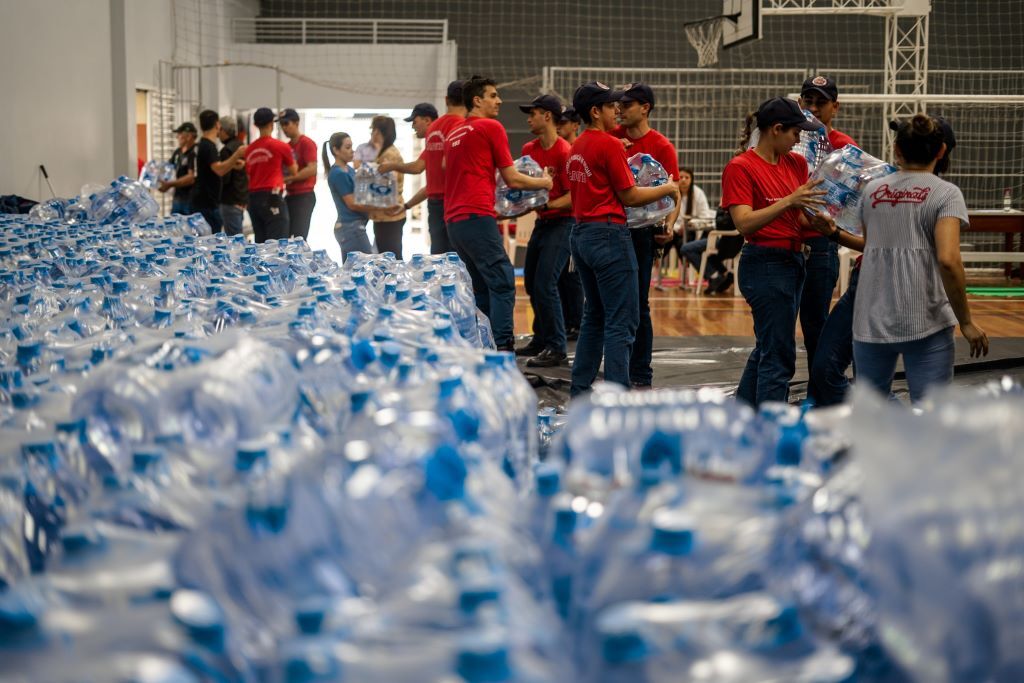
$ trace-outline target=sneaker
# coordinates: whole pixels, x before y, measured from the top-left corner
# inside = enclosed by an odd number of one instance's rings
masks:
[[[566,353],[549,349],[544,349],[540,354],[535,357],[528,360],[526,364],[529,367],[556,367],[562,364],[567,358]]]
[[[525,346],[514,350],[515,355],[520,356],[531,357],[539,355],[545,348],[543,344],[532,341]]]
[[[576,327],[572,327],[567,329],[566,333],[566,337],[567,341],[578,341],[580,332],[580,328]]]
[[[506,352],[515,353],[516,351],[514,345],[514,341],[509,343],[496,346],[496,350],[500,352]]]
[[[724,277],[721,278],[716,285],[708,287],[715,293],[723,293],[733,285],[734,281],[734,276],[732,272],[727,272]]]

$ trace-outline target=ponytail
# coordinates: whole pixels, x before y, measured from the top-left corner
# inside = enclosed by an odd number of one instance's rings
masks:
[[[329,173],[330,169],[333,164],[333,156],[335,150],[340,150],[342,145],[346,139],[350,137],[347,133],[341,132],[335,132],[328,140],[323,143],[322,152],[322,158],[325,169],[325,173]]]
[[[736,154],[741,154],[746,151],[752,136],[756,120],[756,112],[751,112],[746,115],[740,137],[739,144]]]

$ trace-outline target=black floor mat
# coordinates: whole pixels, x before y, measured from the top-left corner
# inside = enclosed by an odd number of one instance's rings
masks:
[[[654,387],[658,388],[679,387],[719,387],[730,394],[734,392],[753,345],[753,337],[707,336],[703,337],[655,337],[653,348]],[[1008,375],[1024,379],[1024,338],[991,338],[989,356],[981,359],[971,359],[967,342],[957,334],[954,384],[972,386]],[[537,392],[541,407],[564,408],[568,401],[574,344],[570,343],[569,358],[565,366],[554,368],[528,368],[524,357],[519,359],[520,368]],[[798,350],[797,369],[791,385],[790,400],[798,403],[806,397],[807,379],[806,354],[802,347]],[[893,390],[899,397],[906,394],[905,379],[901,371],[896,374]],[[520,340],[520,345],[525,344],[527,340]]]

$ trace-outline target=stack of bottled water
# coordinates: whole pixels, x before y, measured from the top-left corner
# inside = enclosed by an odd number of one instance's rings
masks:
[[[495,209],[499,216],[508,217],[519,216],[545,204],[549,198],[549,190],[526,190],[509,188],[500,174],[495,172],[496,182]],[[543,177],[544,171],[536,161],[528,154],[514,161],[514,168],[521,173],[530,177],[537,178]]]
[[[628,158],[628,163],[638,186],[643,187],[654,187],[662,185],[668,182],[670,178],[662,165],[649,154],[638,153]],[[673,197],[665,197],[642,207],[626,207],[627,221],[627,228],[640,228],[654,225],[665,219],[675,207],[675,201]]]
[[[378,172],[376,163],[363,163],[355,172],[355,189],[354,194],[355,202],[360,205],[384,208],[392,207],[399,203],[397,175],[393,172],[383,174]]]
[[[470,315],[469,275],[456,255],[416,256],[405,264],[388,255],[356,254],[341,267],[300,239],[252,245],[239,236],[196,236],[183,220],[74,224],[0,216],[0,670],[27,680],[509,682],[1011,681],[1020,679],[1024,535],[1020,527],[1020,385],[997,384],[976,395],[935,395],[920,417],[865,398],[826,412],[773,403],[756,411],[714,390],[635,392],[603,386],[561,416],[542,410],[511,355],[492,351],[485,317]]]
[[[853,145],[847,145],[841,149],[833,152],[826,157],[811,175],[810,180],[822,180],[816,189],[825,191],[824,200],[826,204],[823,210],[831,216],[839,227],[855,234],[861,234],[860,206],[863,188],[869,181],[895,173],[897,168],[870,155]]]
[[[802,110],[807,120],[819,125],[818,129],[814,131],[801,131],[800,140],[790,151],[804,157],[811,172],[818,168],[821,164],[834,150],[828,138],[826,126],[822,123],[809,110]]]
[[[155,160],[150,160],[142,168],[138,181],[143,186],[150,189],[158,187],[161,182],[169,182],[175,179],[175,166],[170,162],[163,162]]]

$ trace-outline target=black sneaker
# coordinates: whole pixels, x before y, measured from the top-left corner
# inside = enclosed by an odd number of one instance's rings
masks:
[[[576,327],[572,327],[567,329],[566,333],[566,337],[567,341],[578,341],[580,332],[580,328]]]
[[[734,285],[734,274],[728,271],[719,281],[714,287],[710,287],[714,293],[723,293]]]
[[[506,352],[515,353],[516,351],[514,346],[514,342],[509,342],[511,343],[496,346],[496,350],[500,352]]]
[[[541,343],[536,343],[532,341],[525,346],[515,349],[515,355],[520,356],[531,357],[539,355],[546,347]]]
[[[528,360],[526,364],[529,367],[556,367],[562,364],[567,358],[566,353],[549,349],[545,349],[538,355]]]

